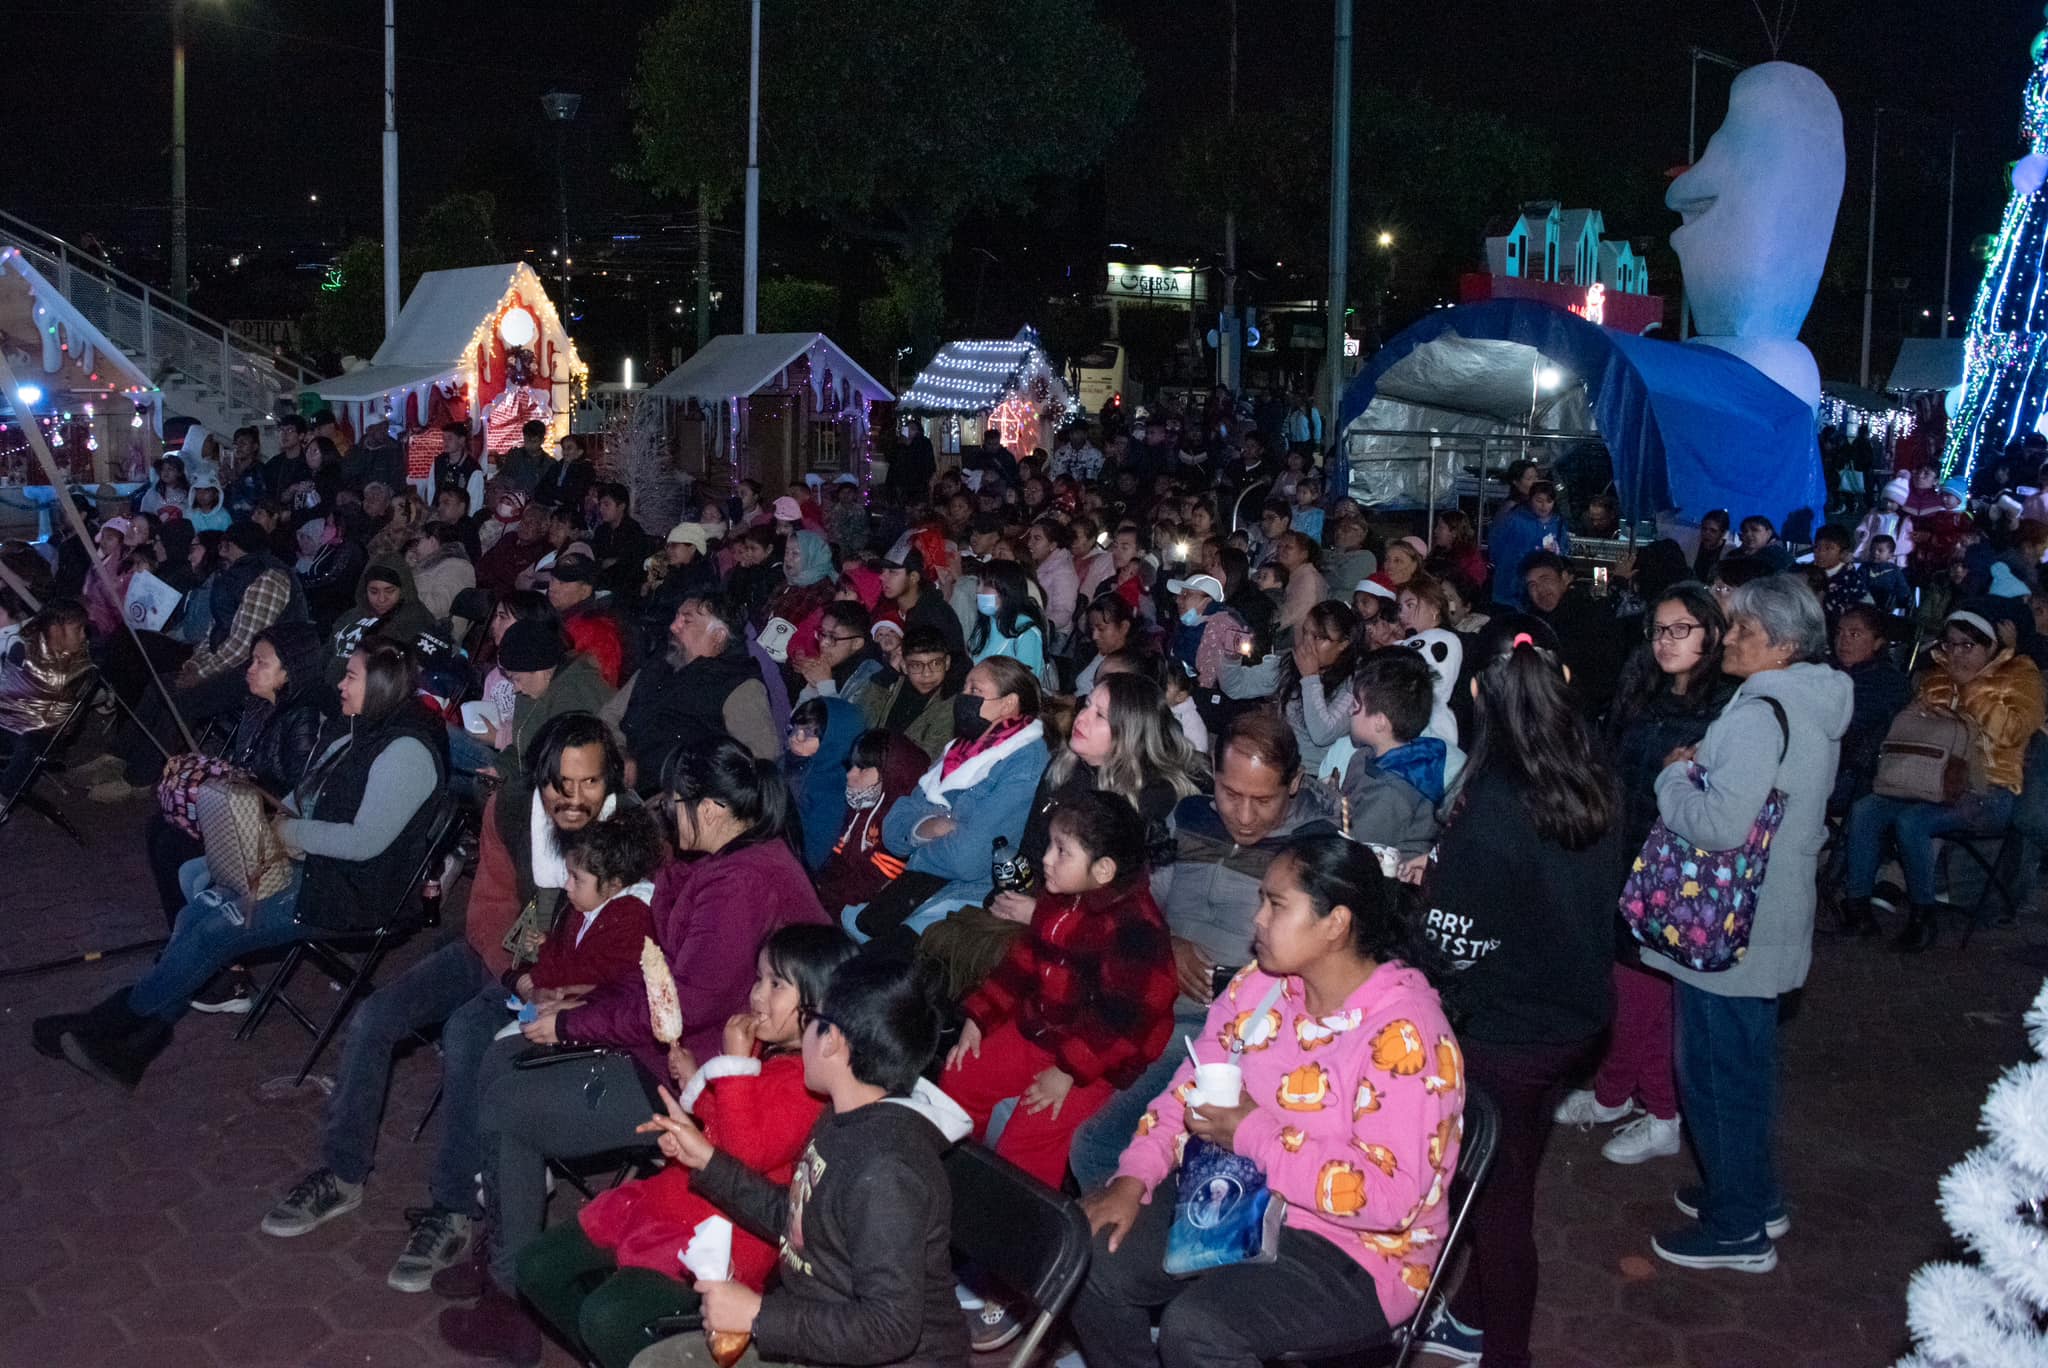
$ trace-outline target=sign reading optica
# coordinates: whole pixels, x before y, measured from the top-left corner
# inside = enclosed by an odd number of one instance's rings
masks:
[[[1166,303],[1193,304],[1206,299],[1206,275],[1192,268],[1109,262],[1106,273],[1106,293],[1112,296]]]

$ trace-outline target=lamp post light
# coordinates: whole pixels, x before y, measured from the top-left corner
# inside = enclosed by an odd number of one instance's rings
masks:
[[[559,219],[559,281],[560,307],[565,323],[570,313],[568,278],[570,258],[568,204],[566,190],[566,129],[580,108],[580,95],[559,91],[551,91],[541,96],[545,115],[555,128]]]

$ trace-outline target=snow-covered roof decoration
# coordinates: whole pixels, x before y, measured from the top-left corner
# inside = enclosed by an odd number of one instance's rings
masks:
[[[899,406],[906,412],[984,414],[1010,395],[1019,392],[1036,404],[1043,419],[1074,408],[1063,379],[1040,344],[1036,331],[1028,326],[1010,340],[963,340],[946,343],[917,377]]]
[[[423,273],[414,286],[396,322],[367,367],[324,381],[317,387],[323,398],[340,401],[363,401],[465,376],[476,365],[480,349],[489,350],[492,330],[514,301],[534,319],[533,335],[520,345],[554,344],[564,376],[588,373],[540,278],[527,263],[517,262]]]
[[[894,396],[822,332],[715,336],[683,365],[652,386],[643,397],[674,402],[694,400],[706,404],[749,396],[774,384],[792,364],[809,354],[809,383],[822,402],[821,388],[829,375],[842,403],[857,395],[871,402],[886,402]]]

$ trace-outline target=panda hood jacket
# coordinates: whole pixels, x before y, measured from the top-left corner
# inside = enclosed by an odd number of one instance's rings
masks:
[[[1242,1040],[1243,1095],[1255,1109],[1238,1124],[1231,1148],[1256,1162],[1271,1188],[1287,1199],[1286,1226],[1332,1242],[1371,1276],[1387,1323],[1400,1324],[1413,1313],[1448,1228],[1448,1189],[1461,1146],[1465,1087],[1462,1055],[1433,988],[1421,973],[1399,962],[1382,963],[1330,1015],[1311,1016],[1300,978],[1277,980],[1251,965],[1211,1004],[1203,1031],[1189,1042],[1201,1063],[1228,1062],[1232,1039]],[[1193,1067],[1183,1059],[1166,1090],[1153,1100],[1119,1162],[1118,1176],[1136,1178],[1153,1201],[1165,1198],[1153,1190],[1176,1170],[1186,1127],[1184,1099],[1192,1085]],[[1281,990],[1270,1009],[1259,1011],[1277,982]]]

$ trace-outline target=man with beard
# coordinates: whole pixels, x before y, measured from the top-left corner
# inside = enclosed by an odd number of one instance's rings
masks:
[[[746,642],[744,618],[735,600],[723,594],[703,594],[684,599],[669,629],[670,648],[661,658],[649,660],[605,709],[606,718],[616,720],[628,742],[628,783],[643,792],[652,791],[661,781],[668,759],[679,747],[729,735],[760,759],[777,759],[782,743],[759,667]]]
[[[590,713],[569,713],[549,721],[533,747],[530,790],[508,785],[485,808],[478,868],[473,882],[462,937],[442,945],[364,1000],[349,1022],[334,1091],[327,1105],[322,1134],[322,1161],[260,1223],[264,1233],[285,1238],[302,1235],[360,1205],[374,1158],[394,1050],[410,1036],[444,1021],[537,954],[542,933],[551,925],[567,877],[559,844],[632,800],[624,785],[624,755],[608,726]],[[430,1180],[431,1207],[414,1222],[405,1248],[387,1278],[400,1291],[425,1291],[434,1273],[463,1257],[471,1242],[474,1176],[481,1166],[478,1135],[457,1120],[476,1116],[451,1090],[474,1085],[476,1060],[490,1041],[453,1041],[443,1032],[444,1130]]]

